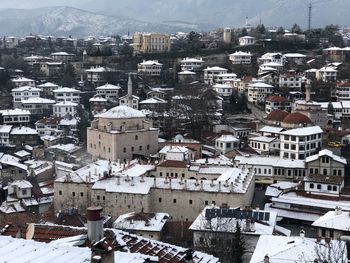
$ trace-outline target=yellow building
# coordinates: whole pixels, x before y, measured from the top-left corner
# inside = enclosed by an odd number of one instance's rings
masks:
[[[169,35],[158,33],[143,33],[138,32],[134,33],[134,52],[135,54],[146,53],[156,53],[169,52],[171,48],[170,37]]]

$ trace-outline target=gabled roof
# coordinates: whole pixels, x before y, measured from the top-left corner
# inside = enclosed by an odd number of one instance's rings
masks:
[[[335,155],[332,151],[326,149],[319,151],[319,153],[308,157],[307,157],[305,161],[308,163],[316,160],[323,156],[327,156],[331,158],[335,161],[343,164],[346,165],[347,163],[346,159],[340,156]]]
[[[330,211],[316,220],[316,221],[312,223],[312,226],[317,227],[323,228],[334,229],[349,232],[350,230],[350,212],[342,211],[341,212],[341,209],[334,211]]]
[[[306,127],[293,129],[281,132],[281,134],[286,135],[304,136],[312,135],[315,134],[319,133],[323,133],[323,130],[318,126],[312,126],[310,127]]]

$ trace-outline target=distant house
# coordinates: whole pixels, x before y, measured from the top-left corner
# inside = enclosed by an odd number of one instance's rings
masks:
[[[35,146],[40,145],[40,138],[39,140],[38,132],[34,129],[27,127],[24,126],[20,127],[16,127],[11,130],[10,135],[10,141],[12,145],[16,145],[16,147],[23,147],[24,145],[28,145]]]
[[[58,117],[64,117],[69,115],[74,116],[75,116],[77,112],[77,108],[78,104],[73,102],[68,102],[60,102],[53,105],[53,114]]]
[[[204,62],[202,58],[190,58],[189,57],[182,59],[180,62],[181,70],[184,71],[194,71],[199,70],[203,68],[203,64]]]
[[[31,79],[23,77],[19,77],[11,80],[12,82],[17,88],[20,87],[26,86],[35,87],[35,81]]]
[[[56,89],[53,91],[55,98],[56,102],[70,102],[79,103],[80,99],[80,91],[72,88],[70,88],[66,87],[62,88],[63,87]]]
[[[144,60],[144,61],[138,64],[138,72],[145,75],[150,76],[160,76],[162,69],[163,64],[160,63],[156,60],[147,60],[149,61]]]
[[[236,51],[236,52],[229,55],[229,59],[232,63],[233,64],[240,64],[247,65],[251,64],[253,55],[249,52]]]
[[[67,63],[74,60],[75,58],[75,54],[71,54],[66,52],[54,52],[56,53],[51,53],[51,57],[53,61],[60,61],[66,63]]]
[[[121,89],[122,88],[118,85],[114,85],[110,84],[107,83],[107,84],[100,86],[96,88],[97,95],[99,95],[108,100],[115,102],[117,102],[119,97],[119,93]]]
[[[240,37],[239,40],[239,45],[242,46],[254,45],[256,44],[256,40],[255,37],[247,36],[242,36],[244,37]]]
[[[11,90],[13,99],[13,103],[14,107],[18,107],[21,106],[21,102],[22,100],[26,100],[30,98],[35,98],[40,97],[41,90],[42,89],[31,86],[21,86]]]
[[[0,111],[0,115],[1,114],[3,119],[3,123],[9,125],[7,124],[16,125],[26,125],[30,123],[31,115],[30,111],[29,110],[19,109],[15,109],[11,110],[6,110]]]
[[[238,148],[239,146],[240,140],[236,137],[232,135],[222,135],[222,136],[216,139],[215,142],[215,146],[216,150],[222,154],[224,154]]]
[[[229,71],[227,69],[215,66],[216,67],[208,67],[205,69],[204,70],[204,81],[206,84],[213,85],[215,82],[216,77],[221,74],[225,74]]]

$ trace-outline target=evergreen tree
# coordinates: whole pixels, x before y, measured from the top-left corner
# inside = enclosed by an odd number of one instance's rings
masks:
[[[237,221],[236,225],[236,229],[232,242],[231,258],[230,262],[233,263],[243,263],[243,257],[245,250],[245,243],[242,236],[241,232],[241,228]]]
[[[72,87],[76,85],[77,83],[76,75],[74,67],[70,64],[67,64],[64,68],[62,73],[62,77],[59,83],[61,85],[65,87]]]
[[[332,103],[330,101],[328,104],[328,114],[329,114],[333,115],[335,111]]]

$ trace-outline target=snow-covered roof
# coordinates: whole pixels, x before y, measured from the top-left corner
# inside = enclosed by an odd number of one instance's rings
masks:
[[[303,136],[313,135],[314,134],[323,133],[323,130],[318,126],[313,126],[309,127],[305,127],[293,129],[281,132],[280,134],[285,135]]]
[[[350,230],[350,212],[341,211],[341,209],[335,209],[337,210],[327,212],[327,213],[319,218],[314,222],[313,221],[312,226],[317,227],[332,229],[334,229],[349,232]]]
[[[315,259],[319,259],[319,255],[327,255],[326,258],[330,254],[329,262],[333,262],[333,259],[338,258],[334,262],[338,261],[343,262],[347,262],[347,253],[345,241],[331,240],[331,246],[327,246],[324,240],[320,242],[318,242],[314,239],[297,236],[290,236],[262,235],[259,239],[249,263],[264,263],[265,256],[269,256],[269,262],[277,263],[300,262],[315,262]],[[339,260],[339,256],[344,259]]]
[[[50,54],[52,55],[50,56],[74,56],[74,54],[72,54],[65,52],[55,52]]]
[[[38,134],[36,130],[28,127],[22,126],[20,127],[14,127],[11,132],[11,135],[36,135]]]
[[[12,125],[0,125],[0,133],[10,133],[11,129],[12,129]]]
[[[168,103],[164,100],[156,97],[152,97],[154,98],[151,98],[141,101],[140,104],[163,104]]]
[[[18,92],[31,91],[40,92],[41,90],[42,89],[30,86],[23,86],[21,87],[15,88],[10,91],[14,92]]]
[[[78,105],[78,104],[73,102],[67,101],[61,101],[63,102],[59,102],[55,104],[54,103],[54,107],[67,107],[65,106],[77,107]]]
[[[112,108],[106,112],[97,115],[97,117],[104,118],[127,119],[130,118],[144,118],[145,116],[141,111],[133,109],[133,108],[126,106],[117,106],[113,108]]]
[[[283,131],[285,129],[278,127],[269,126],[265,126],[258,131],[260,132],[275,133],[277,134]]]
[[[263,82],[255,82],[257,83],[253,83],[252,86],[252,87],[257,88],[273,88],[273,86],[265,83]]]
[[[9,185],[14,186],[16,186],[21,189],[32,188],[33,186],[29,181],[25,180],[16,180],[10,183],[9,184]]]
[[[54,145],[49,147],[49,149],[57,149],[65,152],[72,153],[76,151],[81,149],[83,147],[79,146],[78,146],[74,144],[70,143],[71,144],[60,144]]]
[[[27,78],[23,77],[19,77],[17,78],[11,80],[11,81],[16,83],[17,82],[33,82],[34,80]]]
[[[29,98],[25,100],[21,100],[21,103],[24,104],[54,104],[56,103],[55,100],[51,100],[46,98],[36,97],[33,97]]]
[[[119,90],[122,88],[118,85],[114,85],[107,83],[104,85],[100,86],[95,89],[98,90]]]
[[[206,71],[227,71],[225,72],[229,71],[227,69],[216,66],[212,67],[208,67],[205,69],[203,70]]]
[[[190,149],[184,146],[177,146],[167,145],[163,147],[159,152],[160,154],[175,153],[187,153],[191,151]]]
[[[39,88],[58,88],[58,85],[50,82],[47,82],[43,84],[36,86]]]
[[[269,165],[275,167],[280,167],[301,168],[305,168],[305,161],[301,160],[287,159],[274,156],[236,156],[234,160],[235,162],[239,162],[240,165],[264,165],[268,166]]]
[[[257,141],[266,143],[270,143],[278,139],[275,137],[259,136],[257,137],[253,137],[249,138],[249,141]]]
[[[164,64],[159,63],[158,61],[152,60],[147,60],[149,61],[144,61],[138,64],[145,66],[150,66],[154,65],[158,66],[162,66]]]
[[[274,228],[276,224],[277,214],[276,212],[268,212],[260,209],[259,213],[263,213],[266,212],[270,214],[269,219],[265,221],[265,219],[257,221],[253,223],[250,220],[250,224],[255,226],[252,228],[246,223],[249,222],[245,219],[230,217],[215,217],[210,219],[206,218],[205,214],[207,209],[219,209],[219,207],[213,206],[207,206],[198,216],[192,224],[189,229],[193,231],[233,233],[237,231],[236,230],[237,222],[241,228],[242,234],[249,235],[272,235]],[[253,213],[258,211],[252,210]]]
[[[196,75],[196,73],[191,71],[185,70],[178,73],[180,75]]]
[[[7,110],[0,110],[0,114],[2,114],[4,116],[22,115],[30,115],[30,111],[29,110],[19,109],[11,109]]]
[[[100,96],[95,96],[91,98],[90,97],[89,102],[107,102],[107,99],[104,98]]]
[[[29,152],[24,150],[21,150],[14,153],[14,154],[19,157],[21,158],[24,157],[29,156],[32,154],[30,153]]]
[[[188,57],[183,59],[182,58],[181,63],[187,62],[188,63],[203,63],[203,59],[201,58],[190,58]]]
[[[232,135],[221,135],[220,137],[216,139],[217,141],[224,142],[239,142],[239,140],[236,136]]]
[[[306,159],[306,163],[308,163],[316,160],[323,156],[327,156],[331,158],[335,161],[343,164],[346,165],[347,163],[346,159],[340,156],[335,155],[333,152],[327,149],[326,149],[319,151],[319,153],[308,157]]]
[[[233,53],[228,56],[254,56],[249,52],[237,51]]]
[[[306,55],[298,53],[287,53],[283,55],[287,58],[305,58],[306,56]]]
[[[85,70],[86,72],[95,73],[102,73],[107,71],[108,70],[104,67],[94,67],[96,68],[91,68],[87,70]]]
[[[66,118],[64,118],[60,120],[59,125],[66,126],[77,125],[78,120],[75,118],[70,119]]]
[[[14,238],[5,236],[0,236],[0,247],[1,261],[3,262],[16,263],[14,262],[42,263],[46,262],[55,263],[59,263],[63,262],[70,263],[83,263],[90,262],[91,258],[91,250],[88,248],[83,248],[64,246],[56,245],[40,242],[18,238]]]
[[[322,67],[322,68],[318,70],[321,72],[339,72],[337,70],[331,67]]]
[[[53,91],[55,93],[63,93],[61,92],[70,93],[80,93],[80,91],[76,89],[67,87],[62,87],[60,88],[59,88]]]
[[[144,213],[142,212],[138,213],[133,212],[125,214],[120,216],[114,221],[113,226],[114,228],[129,231],[127,230],[140,231],[144,231],[161,232],[165,224],[169,218],[169,214],[165,213]]]

